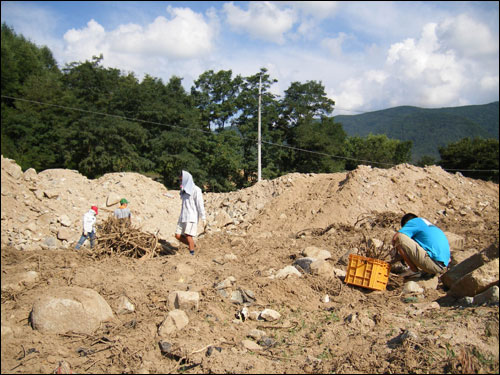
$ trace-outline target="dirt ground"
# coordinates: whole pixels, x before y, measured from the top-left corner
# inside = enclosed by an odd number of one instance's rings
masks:
[[[178,191],[167,191],[155,183],[131,192],[125,185],[118,193],[129,198],[131,211],[141,212],[144,224],[148,215],[164,227],[163,252],[150,259],[136,259],[123,256],[93,257],[87,243],[79,253],[72,249],[78,234],[69,243],[54,249],[35,248],[20,250],[16,243],[24,234],[13,219],[21,214],[34,222],[44,207],[58,207],[57,215],[66,212],[76,224],[80,222],[87,200],[71,212],[63,202],[47,198],[31,201],[34,181],[2,174],[2,238],[1,255],[2,285],[1,316],[2,320],[1,373],[51,373],[64,359],[74,373],[491,373],[499,373],[499,306],[463,306],[448,295],[442,283],[415,295],[403,294],[403,278],[391,271],[386,290],[378,291],[345,284],[342,277],[306,274],[279,279],[270,277],[302,256],[303,249],[313,246],[330,251],[328,264],[345,271],[347,266],[340,261],[348,251],[368,249],[368,239],[379,239],[387,248],[404,212],[412,212],[429,219],[445,231],[463,237],[465,243],[462,250],[451,250],[454,264],[495,243],[498,248],[499,214],[498,185],[447,173],[438,167],[424,168],[402,165],[387,170],[362,167],[348,173],[303,175],[293,174],[271,181],[264,181],[241,191],[223,194],[204,194],[210,229],[196,239],[196,256],[191,256],[186,247],[172,237],[180,206]],[[76,286],[95,289],[115,311],[120,296],[126,296],[135,306],[135,312],[116,316],[91,335],[74,332],[63,334],[46,334],[32,329],[28,319],[34,300],[52,287]],[[177,290],[200,292],[199,310],[189,313],[189,325],[167,337],[159,337],[158,328],[168,313],[167,296]],[[219,294],[214,285],[231,276],[235,278],[235,286],[254,292],[255,302],[247,306],[249,311],[276,310],[282,317],[277,321],[236,319],[242,307]],[[148,211],[149,202],[139,207],[139,194],[162,197],[172,203],[168,212]],[[24,283],[15,291],[2,287],[25,271],[36,271],[39,277],[36,283]],[[254,329],[265,331],[268,340],[260,343],[262,350],[249,350],[242,345]],[[75,191],[81,184],[74,172],[66,172],[65,189]],[[89,198],[100,202],[106,197],[95,188]],[[160,344],[163,340],[172,345],[168,354],[162,354]],[[22,199],[14,194],[27,191]],[[99,187],[110,176],[100,178]],[[41,186],[43,171],[36,182]]]

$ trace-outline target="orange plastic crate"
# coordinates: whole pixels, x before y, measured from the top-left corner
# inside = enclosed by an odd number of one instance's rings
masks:
[[[384,261],[354,254],[349,254],[349,263],[345,278],[345,283],[375,290],[385,290],[388,281],[390,269],[390,264]]]

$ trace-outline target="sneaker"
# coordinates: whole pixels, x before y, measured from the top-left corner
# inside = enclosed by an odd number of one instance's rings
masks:
[[[193,255],[195,254],[194,250],[190,250],[190,254]]]

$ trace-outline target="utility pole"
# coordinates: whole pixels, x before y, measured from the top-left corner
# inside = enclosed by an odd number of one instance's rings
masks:
[[[258,108],[258,182],[262,181],[261,180],[261,84],[262,84],[261,80],[262,76],[260,74],[259,81],[259,87]]]

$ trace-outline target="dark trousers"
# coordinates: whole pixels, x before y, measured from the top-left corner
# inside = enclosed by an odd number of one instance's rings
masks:
[[[87,234],[83,233],[77,244],[75,248],[77,250],[81,249],[80,248],[84,243],[87,238],[91,239],[90,240],[90,244],[91,250],[94,246],[95,242],[95,232],[93,231],[88,233]]]

